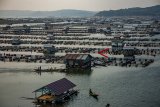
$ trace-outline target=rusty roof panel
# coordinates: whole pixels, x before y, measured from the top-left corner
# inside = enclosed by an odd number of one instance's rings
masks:
[[[80,60],[85,60],[87,58],[89,54],[66,54],[65,59]]]
[[[76,60],[76,58],[80,55],[78,54],[73,54],[71,59]]]
[[[68,59],[70,55],[71,54],[66,54],[65,57],[65,59]]]
[[[80,59],[84,56],[81,54],[75,59],[80,60],[82,60]]]

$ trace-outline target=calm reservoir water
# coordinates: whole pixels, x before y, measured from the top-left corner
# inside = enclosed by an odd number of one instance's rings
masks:
[[[63,105],[53,106],[55,105],[45,105],[39,106],[42,107],[105,107],[106,103],[110,103],[112,107],[160,107],[160,61],[158,58],[153,64],[148,67],[144,68],[138,67],[116,67],[112,66],[106,67],[98,67],[92,68],[92,72],[82,73],[70,73],[70,74],[54,72],[55,73],[43,73],[40,75],[32,71],[35,65],[31,64],[28,65],[24,63],[8,63],[0,62],[0,107],[39,107],[33,104],[31,100],[27,100],[20,97],[25,97],[34,98],[34,93],[32,93],[34,90],[51,82],[55,81],[64,77],[70,80],[77,85],[76,89],[79,89],[80,93],[68,102]],[[99,94],[99,99],[97,100],[89,96],[88,92],[91,87],[93,91]],[[54,66],[60,66],[59,64]]]

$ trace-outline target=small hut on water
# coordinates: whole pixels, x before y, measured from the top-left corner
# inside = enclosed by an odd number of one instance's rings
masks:
[[[124,46],[123,49],[124,60],[125,59],[135,59],[136,49],[135,47]]]
[[[123,41],[112,41],[112,52],[118,52],[123,50],[123,44],[124,46]]]
[[[48,103],[46,102],[51,103],[63,103],[68,100],[71,96],[75,94],[77,95],[78,91],[72,89],[76,86],[76,85],[67,79],[66,78],[62,78],[62,79],[56,81],[42,87],[32,92],[36,93],[35,94],[35,98],[37,103]],[[42,94],[38,97],[37,98],[37,93],[39,92]]]
[[[51,44],[45,44],[43,45],[44,53],[45,54],[55,54],[55,46]]]
[[[16,37],[13,37],[11,42],[13,46],[14,45],[20,45],[21,43],[21,42],[20,38],[15,36]]]
[[[66,54],[64,60],[65,65],[66,63],[66,68],[77,68],[84,69],[89,68],[90,70],[91,66],[91,62],[92,56],[89,54]]]

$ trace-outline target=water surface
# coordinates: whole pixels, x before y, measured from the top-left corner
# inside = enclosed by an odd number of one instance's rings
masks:
[[[52,73],[43,73],[40,75],[32,71],[32,68],[36,65],[28,65],[23,63],[19,64],[11,64],[7,63],[3,65],[1,61],[0,72],[0,107],[36,107],[32,102],[32,100],[25,100],[20,97],[25,97],[34,98],[34,93],[31,93],[36,89],[49,83],[55,81],[64,77],[70,80],[77,85],[76,89],[77,89],[81,92],[71,100],[63,105],[57,106],[42,106],[45,107],[105,107],[106,103],[110,103],[112,107],[160,107],[160,69],[159,65],[160,61],[158,58],[153,64],[148,67],[144,68],[138,67],[137,68],[133,67],[116,67],[112,66],[106,67],[98,67],[92,68],[92,72],[80,73],[60,73],[56,72]],[[89,96],[88,92],[91,87],[93,91],[99,94],[99,99],[97,100]],[[54,64],[51,66],[60,66]],[[20,66],[22,67],[16,67],[16,65]]]

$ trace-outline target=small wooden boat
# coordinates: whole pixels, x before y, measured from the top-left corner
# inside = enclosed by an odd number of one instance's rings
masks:
[[[99,95],[93,92],[92,92],[91,88],[89,91],[89,95],[97,99],[97,98]]]
[[[56,69],[50,68],[46,69],[36,68],[32,71],[37,72],[52,72],[57,71],[61,72],[65,70],[66,69]]]
[[[89,92],[90,96],[96,97],[100,96],[98,94],[94,93],[90,93]]]
[[[35,72],[53,72],[55,70],[53,69],[34,69]]]

